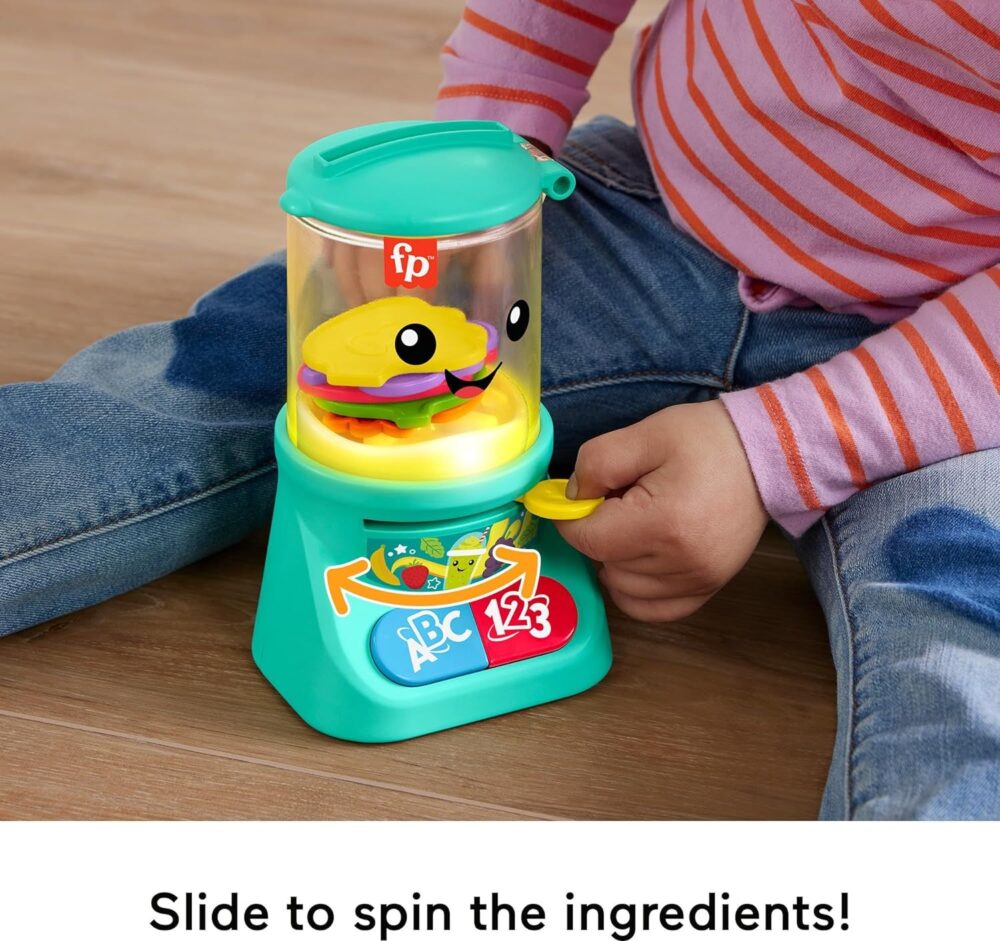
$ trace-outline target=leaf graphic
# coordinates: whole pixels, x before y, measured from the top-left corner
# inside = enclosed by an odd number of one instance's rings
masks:
[[[420,541],[420,550],[433,558],[442,558],[445,554],[445,549],[441,541],[436,537],[423,537]]]

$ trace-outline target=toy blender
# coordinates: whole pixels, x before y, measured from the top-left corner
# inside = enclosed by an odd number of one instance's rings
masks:
[[[278,488],[252,647],[259,669],[306,722],[330,736],[369,743],[409,738],[579,693],[601,680],[611,665],[605,610],[589,563],[562,540],[550,519],[582,517],[600,502],[566,500],[565,482],[545,479],[553,442],[552,423],[540,400],[541,202],[569,197],[576,185],[572,173],[502,125],[491,121],[387,122],[338,133],[309,145],[292,160],[281,205],[288,215],[288,397],[275,425]]]

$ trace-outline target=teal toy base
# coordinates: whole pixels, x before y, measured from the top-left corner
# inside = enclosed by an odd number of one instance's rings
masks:
[[[265,677],[308,724],[330,736],[360,742],[387,742],[411,738],[577,694],[599,682],[611,667],[611,649],[604,606],[589,562],[565,543],[551,524],[542,520],[531,546],[539,553],[541,576],[559,581],[573,597],[579,619],[569,642],[554,651],[423,685],[400,685],[381,673],[373,658],[370,639],[375,622],[394,607],[390,601],[351,596],[347,613],[337,614],[327,582],[326,570],[368,556],[373,530],[395,540],[394,527],[412,531],[415,523],[453,530],[476,529],[544,477],[552,449],[552,423],[544,409],[538,440],[521,458],[490,473],[456,481],[410,484],[359,478],[329,470],[301,454],[288,439],[284,409],[276,421],[278,489],[252,645],[254,660]],[[434,591],[423,594],[433,606]]]

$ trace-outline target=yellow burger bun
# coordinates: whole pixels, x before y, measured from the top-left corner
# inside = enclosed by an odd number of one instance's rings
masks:
[[[454,307],[435,306],[415,297],[393,296],[372,301],[333,317],[310,332],[304,340],[302,349],[304,361],[308,366],[325,374],[328,382],[333,385],[377,387],[396,376],[404,374],[444,372],[445,368],[454,372],[483,361],[487,353],[488,336],[485,327],[467,321],[464,312]],[[434,353],[428,360],[415,364],[405,362],[397,352],[397,339],[405,327],[421,324],[432,332],[435,342]]]

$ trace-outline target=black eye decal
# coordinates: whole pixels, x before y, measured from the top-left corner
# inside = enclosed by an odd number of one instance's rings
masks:
[[[506,323],[506,332],[509,339],[513,342],[519,341],[525,334],[529,326],[530,314],[529,307],[526,301],[522,299],[515,302],[511,307],[508,313]]]
[[[434,334],[426,325],[414,323],[403,327],[396,336],[395,343],[395,351],[399,358],[404,362],[410,365],[420,365],[429,361],[433,356],[436,350],[436,340]]]

